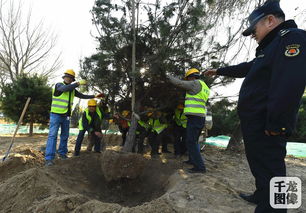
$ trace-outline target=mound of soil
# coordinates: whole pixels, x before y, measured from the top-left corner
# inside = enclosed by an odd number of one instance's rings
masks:
[[[138,154],[126,153],[118,153],[111,151],[106,151],[105,155],[94,153],[83,153],[77,157],[70,158],[66,160],[56,160],[54,166],[48,167],[41,167],[43,156],[37,154],[37,161],[36,168],[26,170],[26,166],[29,160],[21,161],[15,159],[32,159],[26,154],[31,154],[30,150],[26,150],[19,154],[20,158],[12,157],[5,165],[11,172],[6,174],[7,179],[0,185],[0,193],[6,196],[0,196],[0,203],[2,207],[0,212],[69,212],[76,209],[79,212],[85,212],[81,209],[85,209],[93,204],[85,202],[96,200],[100,202],[97,206],[105,205],[110,207],[105,209],[113,209],[140,205],[145,202],[149,202],[161,196],[166,192],[166,188],[170,175],[177,169],[175,164],[164,164],[158,160],[153,160],[150,164],[138,163],[136,167],[130,164],[136,160],[141,162],[148,161]],[[120,155],[126,160],[131,160],[125,163],[125,172],[119,174],[125,174],[123,179],[117,177],[113,180],[106,180],[104,172],[111,167],[106,167],[102,170],[101,162],[107,162],[103,160],[107,157],[115,162],[121,163],[115,159],[120,159]],[[131,174],[136,171],[139,175],[130,175],[134,179],[127,178],[126,174]],[[8,162],[16,162],[17,168],[14,164]],[[33,163],[28,165],[35,167]],[[155,169],[158,173],[152,173]],[[9,173],[13,176],[9,178]],[[119,171],[118,168],[113,171]],[[24,172],[20,172],[20,170],[25,170]],[[116,174],[112,172],[109,174]]]
[[[38,167],[44,165],[44,157],[42,152],[32,149],[28,148],[28,149],[21,150],[19,153],[15,153],[10,155],[4,162],[0,163],[0,181],[3,181],[10,177],[11,177],[21,172],[31,168]]]
[[[42,166],[44,162],[43,153],[37,150],[45,143],[46,137],[32,141],[24,137],[25,143],[31,143],[30,150],[23,142],[21,137],[15,139],[19,147],[14,149],[8,160],[0,164],[0,213],[17,212],[39,213],[43,212],[58,213],[74,212],[81,213],[103,213],[109,212],[132,213],[154,213],[158,212],[167,213],[192,213],[196,212],[207,213],[239,213],[254,212],[255,206],[244,201],[238,196],[239,192],[254,192],[254,181],[245,158],[244,154],[229,153],[215,147],[206,146],[204,152],[207,174],[188,174],[185,169],[191,167],[182,163],[188,157],[174,158],[172,154],[162,154],[158,158],[150,159],[146,154],[142,156],[137,154],[114,152],[109,149],[120,150],[120,146],[108,145],[107,150],[101,154],[82,151],[79,157],[71,157],[65,160],[55,160],[55,165],[50,167]],[[306,203],[306,159],[286,157],[288,176],[299,177],[302,181],[302,203]],[[69,156],[71,156],[74,145],[75,138],[71,138],[69,142]],[[295,212],[301,213],[306,211],[306,206],[302,205],[298,210],[288,210],[288,213]],[[5,149],[1,149],[2,154],[9,145],[1,144]],[[113,137],[116,141],[121,138]],[[81,149],[85,150],[86,144]],[[108,179],[109,174],[112,178]]]
[[[147,160],[142,155],[130,153],[122,152],[118,152],[111,150],[107,150],[103,152],[101,159],[101,165],[102,171],[106,180],[108,181],[112,181],[119,180],[125,178],[130,179],[134,179],[140,176],[146,166]]]

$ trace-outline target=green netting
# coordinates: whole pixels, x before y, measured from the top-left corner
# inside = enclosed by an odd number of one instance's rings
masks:
[[[0,124],[0,134],[13,134],[15,130],[16,126],[16,124]],[[29,132],[29,126],[20,126],[17,133],[20,134],[28,134]],[[49,131],[49,129],[48,128],[44,129],[39,129],[39,127],[34,126],[33,131],[33,133],[39,133],[37,134],[46,133],[46,135]],[[79,131],[78,128],[70,128],[69,134],[73,136],[79,135],[78,134]],[[119,133],[117,131],[109,130],[106,131],[106,133],[104,129],[103,132],[105,134],[115,134]]]
[[[292,155],[298,157],[306,157],[306,143],[288,142],[287,145],[287,155]],[[223,147],[227,147],[230,137],[221,135],[221,136],[214,137],[210,137],[206,139],[206,143],[214,146]],[[16,126],[15,124],[0,124],[0,134],[13,134],[15,130]],[[25,134],[29,133],[29,126],[20,126],[18,130],[19,135],[20,134]],[[43,130],[39,129],[38,127],[34,127],[34,133],[48,133],[48,128]],[[70,128],[70,135],[74,136],[78,135],[79,130],[77,129],[79,128]],[[104,135],[105,134],[120,134],[118,131],[108,130],[107,131],[103,130]]]
[[[292,155],[296,157],[306,157],[306,143],[288,142],[287,145],[287,155]],[[221,136],[214,137],[210,137],[206,139],[206,144],[209,144],[214,146],[223,147],[227,147],[230,137],[221,135]]]

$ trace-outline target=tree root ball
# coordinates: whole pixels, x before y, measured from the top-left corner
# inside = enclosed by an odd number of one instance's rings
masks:
[[[123,152],[118,152],[111,150],[107,150],[103,152],[101,159],[101,163],[102,171],[107,182],[108,181],[113,181],[118,180],[124,178],[130,179],[134,179],[140,176],[142,173],[147,163],[147,159],[145,159],[142,155],[133,153]]]

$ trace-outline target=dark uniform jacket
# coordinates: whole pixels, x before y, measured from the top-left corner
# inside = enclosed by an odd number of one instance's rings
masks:
[[[290,135],[295,126],[298,110],[300,105],[300,101],[304,91],[306,82],[306,32],[297,28],[297,26],[293,20],[289,20],[282,23],[265,36],[265,37],[260,43],[256,50],[256,58],[249,62],[218,69],[216,74],[234,77],[245,77],[244,81],[240,89],[238,105],[238,113],[241,120],[263,120],[266,124],[266,130],[277,132],[284,132],[288,135]]]

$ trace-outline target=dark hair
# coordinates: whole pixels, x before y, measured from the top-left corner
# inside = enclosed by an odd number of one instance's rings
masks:
[[[273,15],[277,18],[283,20],[281,21],[285,21],[285,14],[283,13],[274,13],[276,14],[271,14]]]

